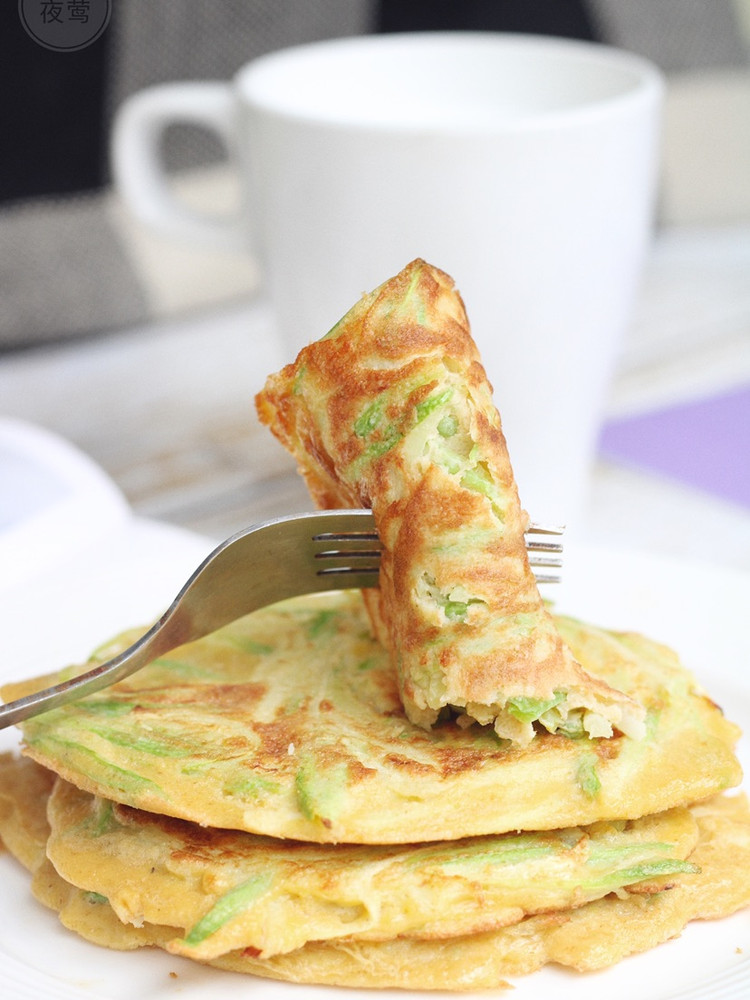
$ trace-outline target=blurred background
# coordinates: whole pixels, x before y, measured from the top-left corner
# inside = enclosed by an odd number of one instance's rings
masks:
[[[331,0],[117,0],[106,32],[94,43],[76,52],[52,52],[26,34],[13,3],[1,14],[0,51],[0,416],[23,418],[58,432],[84,450],[110,474],[138,513],[220,536],[261,517],[303,508],[307,499],[286,457],[255,421],[251,396],[279,360],[262,335],[267,326],[256,263],[246,256],[198,250],[157,237],[129,216],[112,190],[107,152],[112,114],[125,97],[155,82],[228,77],[256,55],[293,44],[361,33],[446,29],[517,31],[581,38],[623,47],[652,59],[668,78],[656,239],[611,392],[586,528],[592,542],[618,542],[750,570],[750,0]],[[163,150],[181,196],[197,205],[231,207],[236,194],[221,148],[201,130],[174,127]]]

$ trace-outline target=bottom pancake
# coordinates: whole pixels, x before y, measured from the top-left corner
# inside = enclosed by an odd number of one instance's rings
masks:
[[[361,987],[456,990],[496,988],[507,984],[507,978],[529,973],[553,962],[582,972],[609,967],[630,954],[642,952],[678,935],[690,920],[720,918],[750,904],[750,810],[744,795],[717,797],[690,808],[698,828],[699,840],[689,859],[700,871],[678,874],[659,892],[612,894],[577,908],[530,916],[509,927],[441,940],[402,938],[386,941],[347,939],[323,943],[313,942],[288,953],[261,960],[250,948],[230,952],[207,963],[218,968],[299,983]],[[7,847],[32,874],[32,890],[41,903],[57,911],[63,924],[89,941],[121,951],[151,945],[165,949],[177,933],[174,927],[146,922],[140,928],[120,921],[104,896],[76,888],[61,878],[46,857],[45,805],[53,781],[43,770],[29,760],[7,761],[0,770],[3,778],[0,796],[0,832]]]

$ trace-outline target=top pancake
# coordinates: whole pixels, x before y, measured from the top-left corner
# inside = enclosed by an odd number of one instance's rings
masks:
[[[695,801],[738,783],[742,775],[732,748],[738,733],[667,648],[635,635],[615,635],[567,618],[555,622],[577,658],[592,675],[622,689],[647,707],[647,732],[640,742],[619,735],[608,740],[574,739],[542,732],[525,748],[500,740],[491,727],[463,729],[449,719],[428,730],[412,725],[405,715],[388,655],[373,637],[360,593],[341,592],[291,600],[255,613],[202,640],[184,646],[108,690],[24,722],[25,752],[80,788],[128,805],[213,826],[318,842],[397,843],[448,839],[513,830],[540,830],[588,824],[601,819],[631,819]],[[32,683],[5,686],[3,698],[21,696],[35,687]],[[130,635],[97,653],[103,661],[134,638]]]
[[[269,378],[257,401],[259,416],[295,456],[315,502],[322,507],[371,506],[383,546],[379,589],[366,597],[376,629],[398,672],[402,702],[411,721],[424,726],[434,725],[445,705],[459,709],[465,720],[494,725],[499,736],[525,745],[540,727],[570,735],[611,736],[614,728],[638,739],[643,733],[643,707],[580,667],[561,638],[541,598],[527,556],[524,534],[529,522],[519,500],[497,409],[459,296],[449,276],[418,259],[357,304],[325,338],[302,349],[295,362]]]

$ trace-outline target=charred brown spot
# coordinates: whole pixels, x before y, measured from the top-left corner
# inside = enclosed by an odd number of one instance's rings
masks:
[[[645,896],[655,896],[663,892],[667,892],[675,887],[676,883],[672,882],[659,883],[657,882],[640,882],[625,887],[625,891],[630,895]]]
[[[623,737],[619,736],[613,736],[610,738],[594,740],[594,750],[600,761],[610,760],[614,759],[619,755],[622,744]]]
[[[297,728],[287,719],[283,718],[270,723],[252,722],[251,727],[260,740],[259,758],[267,757],[275,758],[288,756],[289,746],[294,743],[297,738]]]
[[[443,776],[449,776],[467,771],[476,770],[482,767],[488,760],[495,756],[501,756],[504,752],[498,749],[498,753],[488,756],[486,750],[472,750],[462,749],[446,751],[439,754],[440,764],[440,770]]]
[[[221,744],[223,748],[230,751],[234,750],[241,751],[252,749],[253,745],[248,738],[240,735],[236,735],[234,736],[223,739]]]
[[[168,685],[151,688],[134,689],[129,692],[129,696],[140,703],[135,710],[146,710],[154,706],[165,705],[169,706],[198,704],[224,710],[229,710],[262,700],[268,691],[267,685],[258,681],[242,684]]]
[[[421,762],[407,756],[395,753],[390,753],[385,756],[385,762],[398,770],[409,771],[416,774],[434,774],[435,768],[433,765]]]
[[[352,760],[347,763],[347,769],[350,780],[355,783],[367,778],[371,778],[378,773],[377,769],[368,767],[357,760]]]
[[[712,709],[717,711],[723,715],[725,714],[721,705],[716,702],[706,694],[701,691],[699,692],[694,692],[696,696]]]
[[[437,379],[434,379],[417,387],[408,397],[408,408],[415,408],[429,397],[438,385]]]
[[[215,839],[216,831],[204,828],[190,821],[162,814],[150,813],[124,804],[113,803],[113,814],[119,825],[135,828],[144,829],[150,827],[159,829],[169,836],[177,838],[188,844],[197,845],[210,845]]]

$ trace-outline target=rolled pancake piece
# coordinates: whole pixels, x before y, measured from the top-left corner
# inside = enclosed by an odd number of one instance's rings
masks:
[[[433,726],[446,706],[459,712],[465,723],[492,724],[499,736],[520,745],[529,744],[539,727],[570,736],[612,737],[614,730],[637,739],[644,735],[644,710],[635,700],[585,672],[567,648],[542,600],[527,556],[524,534],[530,523],[520,504],[501,424],[459,294],[446,274],[417,259],[395,277],[361,299],[324,338],[302,349],[295,362],[269,378],[256,401],[260,418],[295,457],[315,503],[322,508],[371,506],[383,546],[379,589],[365,594],[375,630],[397,669],[402,700],[409,719],[424,727]]]

